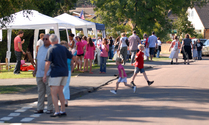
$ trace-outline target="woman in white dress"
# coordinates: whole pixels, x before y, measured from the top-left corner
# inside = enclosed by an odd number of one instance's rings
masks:
[[[176,61],[176,65],[178,61],[178,56],[181,44],[180,43],[177,36],[175,36],[174,39],[171,44],[169,49],[169,53],[171,50],[171,53],[169,57],[170,59],[171,57],[171,64],[173,64],[173,60],[175,57]]]

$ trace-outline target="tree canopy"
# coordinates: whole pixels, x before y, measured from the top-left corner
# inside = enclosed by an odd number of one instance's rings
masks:
[[[98,16],[98,21],[105,24],[106,27],[111,29],[113,30],[119,25],[121,25],[130,21],[131,23],[132,28],[137,31],[139,35],[141,35],[145,32],[149,34],[150,34],[152,30],[156,32],[159,37],[163,36],[169,32],[172,26],[171,23],[171,19],[170,21],[168,17],[168,13],[171,9],[174,15],[175,13],[178,17],[182,12],[182,9],[186,10],[189,7],[193,7],[195,3],[196,4],[201,5],[205,3],[207,1],[197,0],[139,0],[113,0],[115,1],[109,0],[91,0],[93,4],[95,4],[96,8],[95,8],[97,16]]]

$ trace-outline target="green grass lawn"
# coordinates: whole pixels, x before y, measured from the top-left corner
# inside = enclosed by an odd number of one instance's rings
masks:
[[[14,68],[10,69],[10,71],[6,70],[4,65],[2,72],[1,70],[0,75],[0,79],[14,79],[29,78],[34,78],[32,74],[32,71],[21,71],[21,74],[17,75],[13,74],[13,72]],[[97,69],[101,68],[99,67],[101,66],[96,64],[92,66],[92,70]],[[81,73],[83,72],[78,71],[74,71],[76,72],[72,73],[72,76],[76,76]],[[15,65],[10,65],[13,67],[15,67]],[[109,66],[111,65],[106,65]]]
[[[14,75],[13,71],[15,66],[16,65],[10,65],[14,68],[10,69],[10,71],[6,70],[5,66],[4,66],[2,71],[1,69],[0,75],[0,79],[10,79],[25,78],[34,78],[32,74],[32,71],[21,71],[21,74],[17,75]]]
[[[170,60],[170,58],[166,57],[162,57],[158,58],[154,57],[153,60],[154,61],[159,61]]]
[[[0,86],[0,94],[12,94],[27,91],[25,90],[29,90],[37,86],[35,85],[14,85],[10,86]]]

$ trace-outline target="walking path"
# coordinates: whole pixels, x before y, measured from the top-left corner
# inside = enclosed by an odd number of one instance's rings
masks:
[[[70,87],[71,99],[75,99],[75,98],[94,91],[103,86],[109,82],[116,79],[116,76],[115,78],[114,74],[118,74],[117,65],[116,67],[115,63],[108,63],[112,65],[107,67],[107,73],[105,74],[99,74],[99,69],[97,69],[93,70],[94,74],[84,73],[79,74],[78,76],[72,77],[71,76]],[[0,94],[0,105],[3,104],[24,103],[37,101],[38,96],[37,91],[37,87],[25,92],[13,94]],[[0,79],[0,86],[17,85],[36,85],[36,79],[34,78],[30,79]],[[153,68],[157,68],[157,66],[168,65],[169,65],[169,60],[167,60],[163,61],[145,62],[145,69]],[[124,67],[125,69],[127,74],[132,74],[134,70],[134,67],[129,64],[131,63],[127,63]],[[162,56],[168,56],[166,54]],[[181,62],[184,60],[180,60]]]

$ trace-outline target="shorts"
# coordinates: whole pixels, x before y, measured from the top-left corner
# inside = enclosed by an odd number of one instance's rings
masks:
[[[66,77],[49,77],[49,81],[48,82],[49,86],[65,86],[67,82],[68,76],[64,76]]]
[[[149,51],[150,55],[154,55],[155,51],[155,48],[153,47],[148,49],[150,50]]]
[[[77,54],[77,56],[84,56],[84,52],[83,54]]]
[[[127,83],[127,77],[121,78],[123,77],[119,77],[118,82],[123,82]]]
[[[137,67],[135,67],[135,69],[134,73],[137,74],[140,72],[140,73],[144,73],[145,72],[144,68],[141,69]]]

